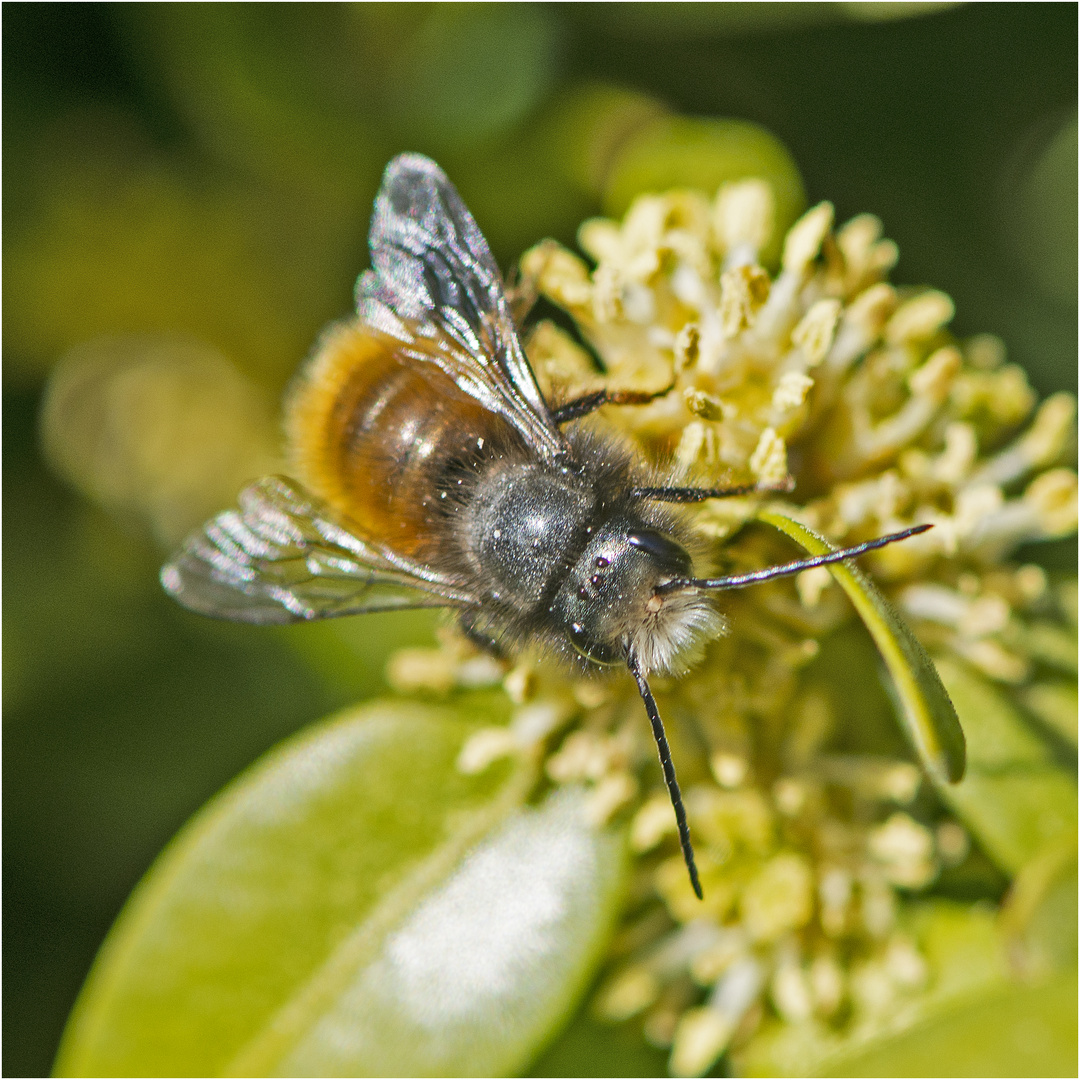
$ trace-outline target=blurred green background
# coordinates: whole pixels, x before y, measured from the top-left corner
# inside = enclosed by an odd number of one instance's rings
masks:
[[[956,299],[958,333],[996,332],[1042,393],[1076,386],[1076,5],[1064,4],[926,5],[904,4],[90,5],[7,3],[2,10],[4,102],[4,1074],[47,1073],[61,1028],[98,945],[131,888],[167,840],[196,808],[272,743],[337,706],[380,691],[387,652],[430,631],[431,619],[403,615],[276,631],[218,625],[167,603],[155,580],[163,550],[276,456],[276,399],[325,322],[348,312],[353,281],[366,262],[366,224],[382,167],[406,148],[434,155],[459,187],[504,266],[544,235],[569,243],[584,216],[625,208],[625,192],[648,182],[633,166],[643,147],[682,176],[689,152],[666,125],[666,114],[735,118],[763,125],[789,148],[809,200],[832,199],[840,220],[866,209],[878,214],[902,252],[895,281],[936,285]],[[43,449],[38,420],[49,372],[66,357],[52,385]]]

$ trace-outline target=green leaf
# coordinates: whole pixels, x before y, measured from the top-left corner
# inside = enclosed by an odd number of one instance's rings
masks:
[[[1007,628],[1004,638],[1006,643],[1032,659],[1071,675],[1077,675],[1077,639],[1075,630],[1071,631],[1060,625],[1047,621],[1032,621],[1027,623],[1017,620]]]
[[[1010,946],[1026,967],[1036,971],[1076,968],[1078,955],[1077,911],[1078,907],[1077,834],[1061,837],[1060,843],[1049,845],[1015,877],[1001,914],[1000,923],[1002,932],[1010,941]]]
[[[668,1055],[645,1042],[640,1033],[627,1025],[617,1025],[593,1019],[586,1004],[580,1008],[577,1014],[555,1041],[532,1066],[527,1075],[534,1077],[656,1077],[665,1075]]]
[[[836,1062],[827,1074],[835,1077],[1012,1076],[1075,1076],[1077,1071],[1077,976],[1075,970],[1038,987],[1010,986],[945,1015],[932,1018],[897,1037],[882,1042],[865,1053]]]
[[[937,668],[960,716],[968,739],[969,773],[961,784],[940,790],[942,796],[960,816],[998,867],[1013,875],[1047,847],[1077,834],[1077,790],[1074,778],[1057,765],[1051,751],[997,687],[957,661],[943,657],[937,660]]]
[[[830,565],[828,569],[850,598],[874,640],[890,674],[898,716],[921,761],[935,780],[956,783],[965,773],[965,735],[955,709],[930,657],[892,606],[868,577],[851,562]],[[826,540],[799,522],[773,510],[762,510],[757,517],[786,534],[812,555],[822,555],[834,550]]]
[[[176,838],[134,893],[102,949],[63,1038],[57,1069],[62,1075],[342,1075],[507,1074],[523,1068],[568,1016],[594,968],[615,915],[623,865],[622,840],[585,824],[580,791],[561,791],[533,810],[522,805],[536,778],[528,760],[501,761],[479,776],[463,776],[455,766],[463,742],[476,728],[466,709],[386,703],[349,711],[275,750],[211,802]]]
[[[1034,682],[1020,691],[1019,696],[1023,705],[1041,721],[1076,748],[1078,743],[1078,716],[1080,712],[1080,698],[1076,682],[1048,681]]]

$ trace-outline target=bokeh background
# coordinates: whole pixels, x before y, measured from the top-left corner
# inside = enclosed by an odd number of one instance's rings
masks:
[[[3,379],[4,1075],[46,1074],[68,1011],[102,938],[130,890],[171,835],[213,793],[277,740],[340,705],[380,692],[388,651],[430,633],[432,620],[412,614],[276,631],[222,625],[188,615],[162,597],[155,576],[164,551],[193,524],[230,501],[240,481],[272,468],[278,454],[277,399],[324,323],[348,312],[353,281],[366,262],[366,224],[382,167],[407,148],[434,155],[456,182],[504,266],[545,235],[570,243],[583,217],[624,210],[628,192],[655,179],[634,171],[643,154],[682,178],[702,148],[672,129],[671,115],[735,118],[764,126],[798,164],[807,200],[832,199],[840,220],[866,209],[878,214],[902,252],[895,281],[941,287],[956,299],[958,333],[995,332],[1041,392],[1076,388],[1077,254],[1076,5],[1066,4],[587,4],[143,5],[3,5],[4,263]],[[1043,548],[1043,563],[1075,566],[1075,543]],[[745,153],[789,167],[775,143],[750,140]]]

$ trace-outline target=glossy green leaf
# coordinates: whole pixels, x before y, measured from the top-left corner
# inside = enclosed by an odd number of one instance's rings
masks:
[[[931,659],[900,616],[868,577],[851,562],[829,565],[829,570],[851,600],[875,642],[891,677],[891,688],[902,725],[923,764],[935,779],[955,783],[965,774],[965,734],[956,711]],[[766,510],[759,513],[759,519],[782,531],[812,555],[826,554],[833,549],[826,540],[802,524],[776,511]]]
[[[1075,780],[1055,762],[1052,752],[1025,721],[999,688],[957,661],[939,657],[937,668],[961,719],[968,739],[968,774],[961,784],[941,789],[941,793],[981,843],[988,855],[1007,873],[1014,874],[1048,846],[1077,833],[1077,790]]]
[[[477,778],[462,775],[455,765],[463,741],[475,729],[465,710],[386,703],[347,712],[277,749],[208,805],[174,841],[135,892],[103,947],[64,1036],[57,1072],[68,1075],[348,1075],[505,1074],[522,1068],[568,1015],[597,961],[617,906],[623,851],[619,838],[594,831],[583,819],[580,792],[563,791],[533,810],[522,805],[536,777],[528,762],[499,762]]]
[[[380,612],[374,621],[367,619],[338,619],[298,623],[277,629],[278,634],[343,702],[367,700],[385,693],[388,688],[385,673],[388,660],[396,650],[429,644],[444,615],[437,608]]]

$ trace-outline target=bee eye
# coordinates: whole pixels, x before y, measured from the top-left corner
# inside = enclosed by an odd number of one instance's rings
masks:
[[[594,574],[590,579],[592,586],[599,587],[602,583],[604,579],[601,574]]]
[[[610,560],[603,556],[598,556],[595,560],[595,566],[600,569],[607,568],[610,564]]]
[[[627,538],[630,545],[650,556],[661,569],[676,575],[688,575],[692,566],[689,555],[682,546],[661,533],[651,529],[641,529],[630,533]]]

